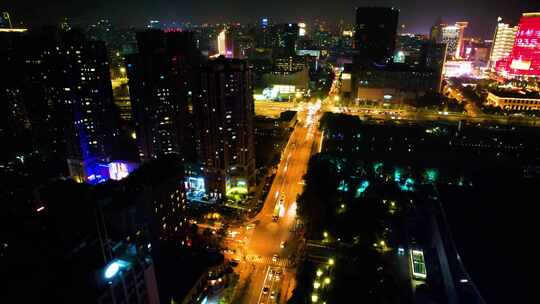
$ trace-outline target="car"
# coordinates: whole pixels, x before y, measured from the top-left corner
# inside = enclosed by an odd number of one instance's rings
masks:
[[[275,299],[275,295],[276,297],[275,292],[276,291],[272,291],[270,295],[271,300],[272,299]]]
[[[278,253],[274,254],[272,258],[272,262],[277,262],[278,258],[278,254],[276,254]]]
[[[280,248],[283,248],[281,249],[285,248],[286,244],[286,241],[281,241],[280,246]]]
[[[269,287],[264,287],[263,290],[263,294],[268,294],[269,291]]]

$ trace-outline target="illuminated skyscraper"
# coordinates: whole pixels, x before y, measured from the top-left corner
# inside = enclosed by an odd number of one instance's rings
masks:
[[[388,63],[392,60],[394,53],[399,14],[399,10],[394,8],[378,7],[361,7],[356,9],[356,22],[355,41],[354,48],[358,51],[357,62],[370,63],[376,63],[381,64]]]
[[[457,59],[461,58],[461,53],[463,42],[463,37],[464,31],[468,24],[468,22],[458,22],[453,25],[447,25],[441,28],[440,39],[437,40],[437,42],[447,43],[447,56],[452,58]]]
[[[455,53],[456,58],[462,58],[462,54],[464,46],[463,40],[464,42],[464,34],[465,30],[468,26],[468,22],[464,21],[459,21],[461,22],[456,22],[456,26],[459,28],[459,32],[457,44],[456,49],[456,55]]]
[[[306,23],[305,23],[301,22],[303,23],[298,23],[299,31],[299,36],[302,37],[306,35]]]
[[[490,52],[489,63],[490,67],[494,68],[497,61],[502,59],[508,56],[511,52],[514,44],[515,38],[518,28],[517,26],[512,27],[505,23],[502,23],[502,19],[499,17],[496,29],[494,35],[492,47]]]
[[[275,25],[271,28],[270,39],[269,44],[274,50],[276,55],[281,56],[287,56],[294,55],[296,51],[297,45],[298,40],[300,32],[300,26],[296,23],[283,23]]]
[[[218,49],[218,53],[220,56],[224,56],[227,58],[233,58],[234,50],[233,41],[231,33],[227,28],[225,28],[218,34],[217,39]]]
[[[81,32],[72,30],[62,33],[50,30],[38,35],[32,35],[21,45],[25,64],[20,67],[31,80],[24,89],[30,105],[43,104],[32,111],[35,118],[42,114],[36,109],[46,110],[47,116],[41,121],[42,127],[51,130],[50,139],[58,146],[64,144],[65,150],[62,155],[67,161],[70,176],[79,182],[96,183],[107,179],[108,169],[107,165],[111,159],[113,141],[118,132],[113,109],[112,91],[107,53],[104,43],[87,40]]]
[[[194,119],[196,127],[197,150],[199,160],[202,164],[206,180],[207,192],[211,197],[221,198],[230,190],[247,192],[254,184],[255,163],[253,141],[253,120],[254,110],[252,80],[251,72],[245,61],[221,57],[210,62],[201,70],[199,88],[194,98]]]
[[[218,34],[217,38],[218,50],[218,54],[224,56],[226,55],[226,30],[224,29]]]
[[[108,163],[111,157],[113,136],[119,136],[114,115],[112,92],[107,52],[104,43],[86,40],[80,32],[70,31],[64,34],[63,47],[60,51],[60,56],[58,72],[63,71],[63,75],[57,78],[59,88],[60,100],[69,105],[66,109],[68,114],[65,128],[67,148],[68,166],[72,177],[89,182],[99,182],[99,163]]]
[[[408,34],[400,34],[397,40],[398,44],[394,58],[394,62],[406,63],[410,65],[418,65],[422,63],[423,52],[423,46],[428,43],[428,39],[424,36],[420,35]]]
[[[443,43],[447,44],[447,59],[457,59],[461,58],[461,54],[463,49],[463,43],[464,29],[468,26],[468,22],[457,22],[453,25],[449,25],[442,22],[440,17],[432,27],[430,33],[430,39],[435,41],[438,43]]]
[[[187,124],[188,103],[192,95],[191,86],[193,75],[193,69],[200,61],[199,52],[196,50],[192,32],[171,32],[165,33],[160,30],[149,30],[137,33],[139,53],[128,56],[127,61],[127,67],[133,115],[136,126],[137,139],[140,159],[145,161],[164,154],[183,153],[185,129]]]
[[[521,18],[519,23],[517,32],[515,37],[515,41],[510,55],[506,58],[498,61],[496,65],[496,70],[504,76],[513,77],[536,77],[540,76],[540,12],[534,13],[524,13]]]
[[[269,19],[267,18],[262,18],[261,21],[261,28],[267,28],[269,25]]]
[[[441,29],[441,37],[440,42],[447,44],[447,53],[449,57],[455,58],[458,48],[459,33],[460,31],[459,27],[458,27],[454,25],[448,25],[442,28]]]
[[[125,163],[113,162],[113,146],[119,140],[118,119],[113,103],[109,64],[106,48],[103,42],[89,41],[81,32],[73,30],[64,31],[53,28],[46,28],[41,30],[33,30],[26,33],[7,33],[11,36],[17,35],[3,59],[0,65],[10,70],[10,78],[0,80],[0,100],[5,100],[4,107],[13,108],[8,113],[14,113],[8,117],[9,133],[26,142],[32,150],[26,149],[26,153],[37,153],[43,160],[54,161],[55,175],[69,175],[78,182],[99,183],[110,178],[121,179],[134,168]]]

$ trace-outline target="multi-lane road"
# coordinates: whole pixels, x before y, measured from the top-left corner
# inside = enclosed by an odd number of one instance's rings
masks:
[[[242,248],[238,250],[240,259],[239,267],[240,279],[235,297],[237,302],[253,304],[254,303],[284,303],[291,294],[294,287],[294,269],[299,243],[295,237],[296,217],[296,200],[303,187],[303,177],[307,169],[308,162],[312,154],[318,152],[321,135],[318,129],[318,124],[320,103],[301,105],[298,115],[299,121],[294,129],[284,150],[274,181],[261,211],[251,222],[256,225],[243,236]],[[280,204],[282,200],[282,206],[279,212],[280,218],[276,221],[273,217],[276,204]]]

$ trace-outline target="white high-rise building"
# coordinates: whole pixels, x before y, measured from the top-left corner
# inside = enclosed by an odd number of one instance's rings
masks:
[[[233,44],[233,40],[231,34],[231,32],[226,28],[224,28],[219,34],[217,37],[218,50],[218,54],[221,56],[225,56],[227,58],[233,58],[234,50]]]
[[[506,57],[511,53],[515,40],[515,38],[518,28],[517,26],[512,27],[508,24],[502,23],[502,19],[503,18],[499,17],[496,29],[494,35],[492,47],[490,52],[489,65],[490,68],[494,68],[497,61]]]
[[[455,25],[448,25],[441,27],[440,40],[437,38],[438,42],[442,42],[447,44],[447,56],[450,58],[457,59],[461,58],[461,53],[463,42],[464,29],[468,26],[468,22],[456,22]]]

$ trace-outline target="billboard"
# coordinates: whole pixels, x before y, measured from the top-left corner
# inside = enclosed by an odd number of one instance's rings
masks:
[[[511,77],[515,76],[536,77],[540,76],[540,13],[524,13],[521,18],[517,30],[513,47],[509,56],[497,62],[496,67],[497,70],[500,74],[507,75]]]

